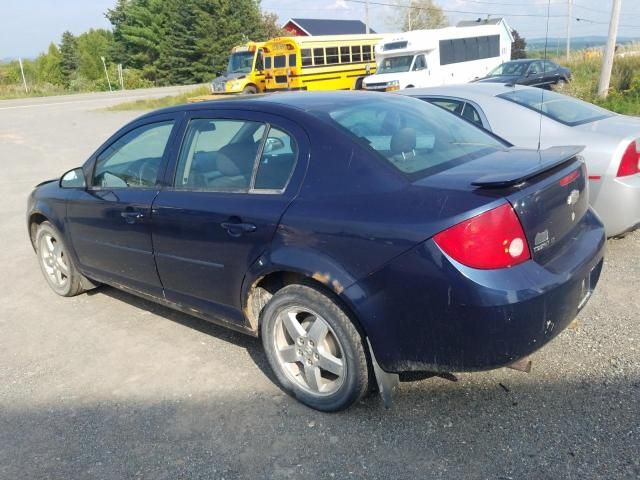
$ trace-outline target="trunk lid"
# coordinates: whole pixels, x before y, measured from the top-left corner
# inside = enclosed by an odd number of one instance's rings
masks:
[[[570,241],[577,225],[588,209],[586,169],[578,155],[582,147],[555,147],[540,151],[513,148],[495,152],[426,178],[415,183],[426,186],[440,186],[450,189],[469,190],[473,196],[488,199],[506,199],[514,208],[522,225],[528,243],[532,258],[539,263],[545,264]]]
[[[616,114],[609,117],[573,127],[581,131],[592,133],[597,133],[605,135],[610,135],[621,139],[627,137],[640,137],[640,118]]]

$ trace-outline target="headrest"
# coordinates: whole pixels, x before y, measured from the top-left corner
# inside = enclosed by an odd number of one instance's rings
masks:
[[[390,142],[390,147],[391,153],[395,155],[413,151],[416,146],[416,133],[415,129],[406,127],[399,130],[392,135]]]
[[[253,143],[249,144],[234,144],[228,145],[220,149],[217,160],[217,169],[225,176],[230,176],[249,175],[252,171],[254,165],[257,149]]]

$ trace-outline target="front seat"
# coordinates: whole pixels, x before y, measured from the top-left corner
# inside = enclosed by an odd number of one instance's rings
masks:
[[[403,159],[407,159],[408,155],[415,156],[415,151],[417,140],[416,129],[406,127],[399,130],[393,134],[390,140],[390,151],[395,156],[402,156]]]
[[[219,150],[217,160],[217,168],[221,175],[213,179],[209,182],[209,186],[218,188],[229,189],[245,189],[249,187],[251,177],[257,152],[257,147],[255,143],[251,142],[244,143],[230,144],[223,147]]]

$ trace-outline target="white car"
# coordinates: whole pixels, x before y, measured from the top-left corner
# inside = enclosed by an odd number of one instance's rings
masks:
[[[586,147],[582,153],[586,163],[590,182],[590,203],[600,216],[606,228],[607,236],[619,236],[640,226],[640,118],[617,114],[583,101],[554,92],[530,87],[499,84],[473,83],[469,84],[409,90],[397,93],[419,98],[444,108],[496,134],[516,146],[530,148],[544,148],[561,145],[580,145]]]

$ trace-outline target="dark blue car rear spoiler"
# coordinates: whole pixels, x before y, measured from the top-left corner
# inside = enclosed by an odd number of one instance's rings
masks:
[[[480,177],[472,182],[473,186],[485,188],[502,188],[514,186],[574,159],[585,147],[579,146],[564,146],[560,147],[552,147],[541,151],[534,150],[513,148],[503,151],[497,151],[489,156],[497,162],[505,162],[496,171]],[[514,155],[514,151],[520,155]]]

